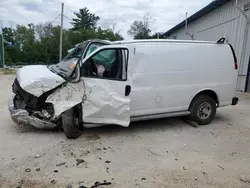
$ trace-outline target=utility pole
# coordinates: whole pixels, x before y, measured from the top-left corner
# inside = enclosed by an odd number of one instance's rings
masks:
[[[59,55],[59,62],[63,61],[62,60],[62,48],[63,34],[63,23],[64,9],[64,3],[62,3],[61,8],[61,20],[60,35],[60,40]]]
[[[4,68],[4,41],[3,34],[0,34],[0,68]]]

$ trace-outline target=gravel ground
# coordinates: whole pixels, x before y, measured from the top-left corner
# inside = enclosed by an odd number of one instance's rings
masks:
[[[40,130],[27,126],[19,126],[12,122],[8,114],[7,101],[11,93],[11,87],[14,77],[7,75],[0,75],[0,106],[0,187],[26,188],[55,187],[89,187],[93,186],[96,182],[111,182],[111,185],[95,186],[99,188],[128,188],[132,187],[139,188],[158,188],[169,187],[173,188],[224,187],[235,187],[246,188],[250,186],[250,94],[238,94],[240,98],[240,105],[219,109],[216,118],[210,125],[194,128],[186,123],[180,118],[174,118],[133,123],[129,128],[114,126],[86,129],[80,138],[68,141],[61,130]]]

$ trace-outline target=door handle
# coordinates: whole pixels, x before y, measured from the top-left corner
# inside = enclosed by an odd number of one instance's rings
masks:
[[[131,86],[130,85],[126,85],[125,90],[125,96],[129,96],[129,95],[131,91]]]

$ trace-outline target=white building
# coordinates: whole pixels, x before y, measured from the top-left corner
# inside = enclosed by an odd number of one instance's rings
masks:
[[[249,77],[250,69],[249,63],[250,57],[250,0],[215,0],[205,7],[188,18],[187,20],[188,26],[186,31],[185,26],[185,20],[174,27],[165,33],[165,36],[170,39],[195,40],[218,41],[221,37],[225,37],[227,40],[234,48],[237,56],[239,69],[238,78],[237,90],[242,91],[246,91],[250,92],[250,75]]]

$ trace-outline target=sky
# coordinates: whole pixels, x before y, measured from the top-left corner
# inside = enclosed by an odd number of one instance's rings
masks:
[[[184,20],[187,11],[189,16],[213,1],[211,0],[69,0],[65,1],[59,0],[0,0],[0,26],[4,27],[7,26],[15,27],[16,24],[22,24],[26,25],[30,23],[38,24],[47,22],[51,22],[60,14],[61,8],[61,3],[64,2],[64,23],[64,27],[68,28],[72,27],[70,23],[71,20],[74,16],[74,12],[78,12],[79,9],[86,7],[101,18],[98,25],[104,28],[112,28],[115,24],[115,31],[119,31],[123,35],[125,39],[129,39],[130,37],[127,33],[133,21],[142,19],[145,14],[149,13],[154,21],[151,25],[152,33],[157,32],[165,32]],[[60,17],[52,24],[59,25],[60,23]]]

